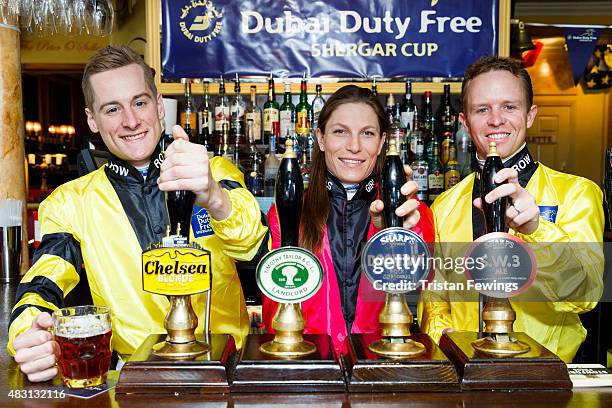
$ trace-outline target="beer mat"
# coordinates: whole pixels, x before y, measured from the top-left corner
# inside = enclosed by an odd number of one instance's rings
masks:
[[[83,399],[89,399],[104,393],[116,387],[117,379],[117,375],[112,375],[112,372],[109,372],[106,383],[98,386],[85,388],[71,388],[63,386],[61,387],[65,392],[67,396]]]
[[[607,387],[612,386],[612,370],[599,364],[567,364],[568,372],[574,388],[579,387]]]

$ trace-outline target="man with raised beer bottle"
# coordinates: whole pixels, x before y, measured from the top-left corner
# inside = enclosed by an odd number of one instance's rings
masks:
[[[259,251],[267,249],[267,228],[263,225],[257,202],[244,186],[242,174],[225,159],[208,157],[204,146],[190,142],[180,126],[173,127],[173,141],[163,154],[158,144],[162,131],[160,120],[164,115],[162,96],[157,91],[151,70],[135,52],[124,46],[108,46],[98,51],[86,65],[82,83],[85,97],[87,121],[92,132],[99,132],[111,155],[108,163],[89,174],[60,186],[40,206],[42,240],[34,258],[34,263],[19,285],[10,323],[8,349],[30,381],[46,381],[58,374],[55,365],[58,348],[48,329],[52,323],[49,313],[63,306],[64,298],[86,275],[94,305],[110,307],[113,321],[113,349],[121,356],[132,354],[148,334],[165,332],[164,322],[169,306],[168,298],[142,291],[141,272],[141,252],[153,244],[161,242],[168,220],[163,191],[190,190],[197,196],[190,225],[192,240],[211,252],[212,283],[211,332],[233,334],[239,348],[249,329],[249,320],[234,260],[251,260]],[[204,316],[205,294],[193,296],[194,308],[198,316]],[[203,331],[204,319],[200,319],[198,333]]]
[[[602,243],[604,222],[601,191],[595,183],[584,178],[556,171],[533,159],[525,142],[527,130],[534,122],[537,112],[530,77],[519,61],[500,57],[484,57],[467,68],[462,86],[463,111],[458,117],[477,147],[476,157],[482,169],[491,142],[495,142],[504,167],[494,179],[499,186],[485,196],[487,204],[506,196],[508,203],[504,216],[511,233],[522,239],[533,250],[537,260],[535,280],[528,290],[509,300],[516,314],[514,331],[525,333],[567,362],[571,361],[587,335],[578,315],[594,308],[602,294],[603,258]],[[486,232],[482,211],[477,170],[437,198],[432,207],[435,219],[436,240],[444,251],[437,256],[461,257],[462,242],[471,242]],[[477,291],[427,290],[422,293],[419,309],[421,328],[438,341],[445,330],[461,330],[478,331],[479,313]],[[439,282],[467,282],[460,270],[437,270],[435,279]]]

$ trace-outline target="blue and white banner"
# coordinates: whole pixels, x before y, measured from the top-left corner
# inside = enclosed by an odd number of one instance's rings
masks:
[[[575,27],[569,26],[564,26],[563,29],[568,50],[568,54],[572,68],[574,81],[575,85],[579,83],[585,68],[597,44],[601,30],[599,27],[591,27],[579,26]]]
[[[499,0],[351,0],[162,0],[162,69],[164,78],[213,78],[221,75],[266,76],[271,72],[276,76],[301,77],[305,71],[310,78],[323,76],[352,78],[408,76],[415,77],[460,77],[468,65],[480,56],[497,54],[499,31]]]

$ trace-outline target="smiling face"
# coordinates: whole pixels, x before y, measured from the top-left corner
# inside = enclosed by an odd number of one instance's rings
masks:
[[[521,84],[521,80],[508,71],[496,70],[478,75],[470,81],[467,90],[467,103],[459,118],[471,136],[477,150],[479,158],[484,159],[488,153],[489,142],[494,141],[497,145],[497,149],[502,159],[510,156],[522,146],[526,137],[527,129],[532,125],[537,113],[537,105],[527,106],[527,97]]]
[[[154,96],[152,91],[146,84],[142,68],[134,63],[126,66],[92,75],[89,79],[94,96],[92,107],[85,109],[87,116],[87,122],[92,132],[99,132],[105,144],[111,153],[137,167],[141,167],[147,165],[161,135],[162,130],[160,120],[164,115],[163,103],[161,94]]]
[[[325,155],[325,163],[328,170],[343,183],[355,184],[361,182],[373,172],[377,159],[382,149],[385,138],[381,131],[378,118],[373,108],[364,103],[346,103],[337,107],[331,114],[325,126],[324,132],[317,128],[317,137],[320,149]]]

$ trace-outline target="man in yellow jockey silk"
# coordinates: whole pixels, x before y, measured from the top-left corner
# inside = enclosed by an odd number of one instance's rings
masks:
[[[10,323],[8,349],[30,381],[44,381],[55,377],[57,346],[48,330],[52,323],[49,313],[63,305],[64,298],[86,274],[94,304],[108,306],[112,309],[113,349],[121,355],[131,354],[150,333],[164,333],[164,319],[169,308],[168,298],[142,291],[141,252],[153,243],[160,242],[165,233],[168,218],[163,191],[191,190],[197,197],[191,224],[191,238],[211,252],[213,276],[211,318],[211,332],[232,334],[239,348],[250,326],[234,260],[251,260],[260,250],[267,250],[267,228],[263,225],[257,201],[244,187],[242,174],[226,159],[216,157],[209,160],[204,147],[190,142],[180,125],[173,128],[174,140],[163,155],[159,146],[162,129],[160,122],[164,115],[162,96],[157,91],[151,70],[134,51],[124,46],[110,46],[98,51],[87,64],[82,81],[88,125],[93,132],[99,132],[111,155],[108,164],[89,174],[60,186],[40,206],[42,242],[34,257],[34,263],[19,285]],[[205,293],[191,298],[200,323],[197,332],[202,332],[205,313]]]
[[[481,169],[491,141],[495,142],[505,168],[497,174],[497,183],[508,181],[484,197],[489,203],[503,196],[511,198],[505,216],[511,232],[527,242],[535,252],[538,268],[535,282],[528,291],[510,300],[517,315],[513,330],[526,333],[567,362],[571,361],[587,335],[578,315],[593,308],[601,296],[604,260],[602,246],[604,220],[601,189],[594,183],[584,178],[559,172],[535,161],[528,151],[525,140],[527,130],[533,123],[537,113],[530,77],[520,63],[508,58],[484,57],[467,68],[462,86],[463,111],[459,118],[476,146],[478,164]],[[480,196],[478,174],[473,173],[437,198],[432,207],[439,252],[435,255],[457,258],[468,245],[458,245],[472,241],[485,233]],[[438,342],[445,330],[478,330],[478,297],[476,292],[424,290],[419,304],[420,328]],[[466,282],[465,276],[456,271],[436,270],[435,280],[450,282]]]

